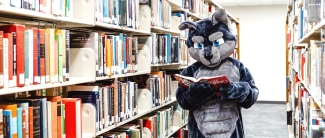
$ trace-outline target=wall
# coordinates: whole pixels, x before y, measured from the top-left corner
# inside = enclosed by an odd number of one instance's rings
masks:
[[[231,13],[234,17],[239,18],[240,22],[240,59],[246,67],[250,69],[255,80],[255,82],[260,92],[258,99],[260,101],[285,101],[286,97],[286,77],[285,69],[286,71],[285,62],[285,49],[283,48],[285,45],[285,21],[286,5],[281,6],[263,6],[241,7],[225,7],[225,9]]]

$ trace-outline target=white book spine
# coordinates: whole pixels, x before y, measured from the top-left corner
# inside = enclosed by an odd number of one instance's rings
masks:
[[[8,52],[9,49],[8,48],[9,45],[8,38],[3,38],[3,54],[4,52],[3,57],[4,55],[3,60],[4,60],[3,63],[4,70],[2,71],[4,71],[3,80],[4,88],[8,88],[9,86],[9,66],[8,59],[9,61],[8,55],[9,57]]]

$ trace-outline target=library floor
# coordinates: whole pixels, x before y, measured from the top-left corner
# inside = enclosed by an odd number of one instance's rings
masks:
[[[245,134],[245,138],[288,138],[288,132],[286,122],[287,124],[286,117],[286,106],[283,102],[283,104],[269,104],[256,102],[251,108],[247,109],[242,109],[243,122],[244,126]]]

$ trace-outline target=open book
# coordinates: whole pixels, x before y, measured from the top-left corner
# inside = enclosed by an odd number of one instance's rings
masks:
[[[230,82],[226,76],[222,76],[206,77],[202,77],[198,79],[197,79],[193,77],[183,76],[179,74],[174,74],[175,79],[176,79],[181,86],[186,89],[191,85],[192,82],[197,83],[197,84],[206,82],[213,85],[216,90],[220,84],[230,84]]]

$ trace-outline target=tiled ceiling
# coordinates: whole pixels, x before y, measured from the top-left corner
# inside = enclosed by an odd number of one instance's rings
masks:
[[[269,5],[286,5],[288,0],[217,0],[215,1],[224,7],[241,6],[252,6]]]

